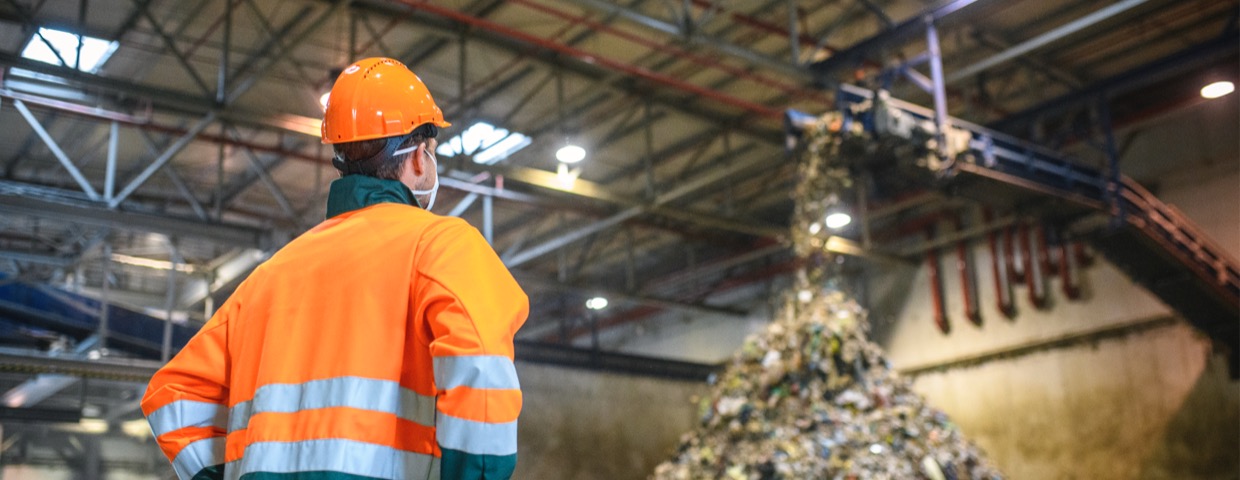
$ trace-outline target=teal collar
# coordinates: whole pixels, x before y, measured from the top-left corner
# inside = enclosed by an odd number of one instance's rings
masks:
[[[331,182],[327,206],[327,219],[346,213],[380,203],[394,203],[421,207],[408,187],[398,181],[378,178],[362,175],[349,175]]]

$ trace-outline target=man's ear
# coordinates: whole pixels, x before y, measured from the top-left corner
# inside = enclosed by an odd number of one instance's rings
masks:
[[[411,152],[404,164],[406,169],[411,169],[414,176],[419,177],[425,174],[425,169],[423,166],[423,159],[425,147],[425,143],[421,143],[415,151]]]

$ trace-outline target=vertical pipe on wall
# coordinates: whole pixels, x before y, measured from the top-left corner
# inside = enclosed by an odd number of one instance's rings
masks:
[[[939,269],[939,259],[937,249],[931,249],[926,252],[929,276],[934,322],[941,332],[945,334],[949,332],[950,328],[944,307],[943,296],[943,288],[940,270]],[[927,242],[933,242],[935,236],[933,227],[929,227],[926,232]]]
[[[957,261],[957,269],[960,279],[964,303],[965,317],[976,325],[981,325],[980,309],[978,304],[976,280],[970,255],[967,239],[962,238],[956,245]],[[957,230],[962,231],[964,226],[962,221],[957,217],[956,222]]]
[[[1006,245],[1005,251],[1007,255],[1006,261],[1009,267],[1010,279],[1017,283],[1023,283],[1025,280],[1025,265],[1019,227],[1014,226],[1006,228],[1004,238]]]
[[[1044,225],[1038,225],[1035,229],[1035,239],[1037,246],[1034,252],[1040,268],[1040,272],[1045,276],[1053,275],[1056,271],[1055,267],[1051,262],[1051,254],[1047,240],[1049,232]]]
[[[1008,265],[1008,254],[1010,250],[1006,236],[1006,228],[999,231],[992,230],[987,234],[992,262],[992,272],[996,293],[996,305],[999,311],[1008,318],[1012,318],[1015,312],[1011,288],[1011,280]],[[984,212],[984,219],[988,224],[992,219],[992,212],[987,208]]]
[[[1032,240],[1030,235],[1036,235],[1039,229],[1030,229],[1027,224],[1022,224],[1019,229],[1019,233],[1022,252],[1021,257],[1025,267],[1025,281],[1028,291],[1030,303],[1036,308],[1043,308],[1046,303],[1046,294],[1043,273],[1037,251],[1038,242]]]
[[[1078,259],[1073,250],[1079,245],[1079,243],[1065,241],[1060,244],[1059,267],[1059,271],[1061,278],[1062,289],[1066,298],[1073,300],[1079,299],[1081,293],[1079,285],[1080,285]]]

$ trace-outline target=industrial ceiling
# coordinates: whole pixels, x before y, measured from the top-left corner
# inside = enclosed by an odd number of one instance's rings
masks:
[[[1102,110],[1116,129],[1198,103],[1201,84],[1236,72],[1240,2],[1211,0],[1076,1],[1072,0],[683,0],[264,1],[250,0],[4,0],[0,8],[0,248],[2,280],[82,293],[193,329],[263,258],[323,218],[327,186],[336,176],[318,139],[320,99],[341,69],[357,58],[382,55],[402,60],[426,82],[454,127],[442,132],[441,144],[480,122],[530,137],[529,145],[493,163],[478,163],[485,148],[440,157],[443,189],[436,213],[458,215],[481,229],[531,296],[531,318],[517,338],[527,343],[587,346],[602,334],[604,349],[623,351],[635,337],[657,337],[660,321],[707,328],[767,311],[774,289],[796,266],[785,239],[795,170],[785,146],[784,113],[789,108],[818,114],[833,108],[837,85],[888,86],[896,97],[927,106],[932,100],[900,65],[927,50],[926,21],[937,27],[950,114],[1055,148],[1079,152],[1081,162],[1102,165],[1102,155],[1081,146],[1100,134],[1089,126]],[[132,371],[55,389],[42,407],[98,405],[106,418],[133,419],[139,366]],[[0,332],[11,347],[91,351],[90,331],[72,335],[19,325]],[[106,54],[95,67],[73,47],[48,61],[29,58],[28,49],[57,46],[55,30],[101,39]],[[916,192],[874,192],[875,221],[943,197]],[[588,158],[559,172],[555,151],[569,141],[584,146]],[[0,390],[29,384],[37,368],[3,373]],[[1154,181],[1165,167],[1121,163],[1139,181]],[[585,301],[598,295],[610,301],[604,310],[587,310]],[[144,356],[117,346],[110,357]],[[665,351],[660,356],[710,362]]]

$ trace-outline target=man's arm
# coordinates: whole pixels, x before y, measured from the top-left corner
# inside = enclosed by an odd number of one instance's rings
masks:
[[[190,340],[184,348],[152,377],[141,403],[142,409],[150,424],[158,445],[171,462],[180,480],[199,480],[222,479],[228,416],[228,387],[227,320],[236,304],[229,302]]]
[[[423,281],[418,282],[416,297],[421,301],[434,338],[430,346],[437,389],[436,438],[442,454],[441,479],[509,479],[515,469],[517,453],[517,419],[521,408],[522,398],[513,360],[513,336],[528,315],[528,299],[491,248],[474,228],[458,220],[446,225],[441,232],[428,234],[421,256]]]

